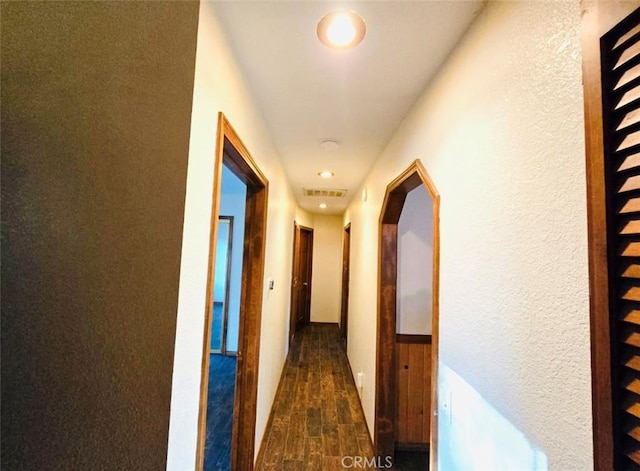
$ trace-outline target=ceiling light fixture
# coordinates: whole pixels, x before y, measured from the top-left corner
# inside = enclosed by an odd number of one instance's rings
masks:
[[[334,176],[334,173],[330,171],[326,170],[319,172],[316,174],[321,177],[326,179],[330,178]]]
[[[329,13],[322,17],[317,26],[317,36],[322,43],[331,48],[338,49],[347,49],[355,47],[364,38],[366,31],[366,26],[364,21],[360,15],[353,11],[343,10],[337,10]]]
[[[325,209],[327,208],[327,204],[325,203],[321,203],[317,206],[321,209]]]

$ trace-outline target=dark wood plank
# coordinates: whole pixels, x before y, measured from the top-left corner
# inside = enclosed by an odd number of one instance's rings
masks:
[[[340,331],[337,325],[310,324],[299,331],[294,339],[285,365],[255,469],[259,471],[289,469],[316,469],[321,471],[343,469],[341,462],[344,452],[348,451],[353,456],[360,456],[364,453],[372,454],[371,437],[367,427],[351,369],[343,348]]]
[[[409,372],[408,368],[409,364],[408,343],[399,343],[396,347],[397,354],[396,363],[397,386],[396,395],[396,442],[405,442],[409,441],[408,434],[408,421],[409,383]]]
[[[409,362],[409,372],[407,416],[407,422],[408,442],[415,443],[422,442],[423,423],[425,419],[423,410],[424,378],[424,344],[408,344]]]
[[[351,414],[351,410],[348,398],[341,395],[336,397],[337,416],[337,420],[338,424],[352,424],[353,420]]]
[[[293,460],[284,460],[283,462],[283,466],[282,471],[304,471],[305,467],[304,469],[303,461]]]
[[[308,407],[307,412],[306,431],[307,437],[317,437],[321,436],[322,431],[321,412],[320,408],[314,407]]]
[[[428,344],[423,350],[424,358],[424,369],[423,392],[423,404],[422,406],[424,413],[422,440],[423,443],[429,443],[431,434],[431,419],[430,415],[431,411],[431,392],[432,376],[431,372],[432,358],[432,345]]]
[[[283,459],[288,460],[302,460],[303,458],[306,429],[307,414],[303,412],[292,412],[288,432],[286,439],[286,444],[284,448],[284,452]]]
[[[356,439],[355,426],[352,424],[348,425],[344,424],[338,424],[338,432],[340,443],[341,456],[348,456],[352,457],[359,456],[360,451],[359,448],[357,438]]]
[[[269,433],[268,444],[264,456],[264,463],[278,466],[282,465],[285,441],[287,434],[287,429],[282,425],[278,426],[274,424]]]
[[[324,471],[322,466],[323,462],[323,443],[321,437],[308,437],[305,442],[304,459],[304,467],[305,471]]]
[[[324,456],[340,456],[341,451],[340,448],[340,442],[338,432],[338,424],[332,424],[328,425],[323,425],[322,433]]]

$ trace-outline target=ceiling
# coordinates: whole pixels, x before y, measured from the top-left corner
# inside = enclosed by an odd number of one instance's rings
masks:
[[[344,211],[371,167],[411,107],[484,5],[481,0],[332,2],[300,1],[256,1],[236,0],[215,2],[213,6],[228,40],[271,133],[300,207],[315,213],[339,214]],[[364,18],[368,31],[363,41],[352,50],[331,50],[316,38],[316,23],[329,11],[343,8],[355,10]],[[303,196],[303,189],[344,189],[348,192],[344,198]],[[337,139],[341,144],[335,151],[324,151],[319,144],[324,139]],[[332,170],[336,175],[330,179],[322,179],[316,174],[322,170]],[[328,209],[318,209],[320,201],[328,204]]]

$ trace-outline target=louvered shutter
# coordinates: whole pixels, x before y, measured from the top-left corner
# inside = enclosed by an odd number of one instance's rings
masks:
[[[640,470],[640,8],[603,37],[601,46],[602,62],[603,108],[607,202],[608,214],[607,218],[610,286],[610,313],[612,348],[612,383],[615,466],[616,470]]]

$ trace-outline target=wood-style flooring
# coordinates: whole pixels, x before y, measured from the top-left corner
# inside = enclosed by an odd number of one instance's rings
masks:
[[[334,324],[311,324],[297,333],[288,356],[255,468],[258,471],[305,471],[310,470],[325,471],[345,469],[376,469],[365,466],[354,466],[356,460],[363,464],[365,456],[371,461],[373,454],[372,445],[361,407],[359,398],[342,344],[338,326]]]

